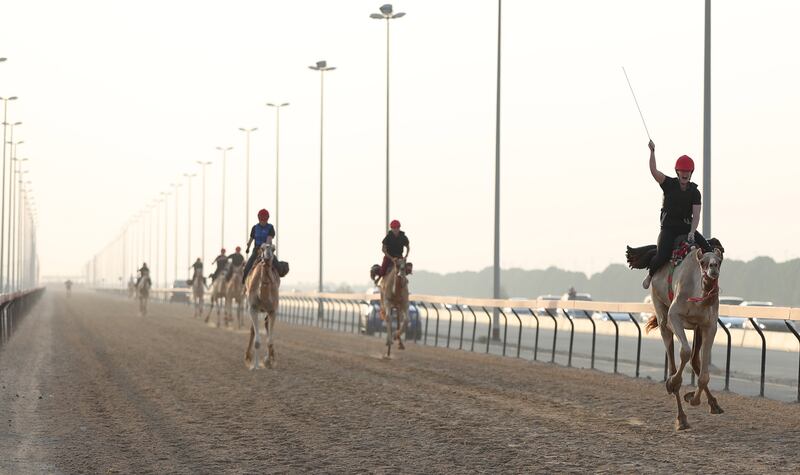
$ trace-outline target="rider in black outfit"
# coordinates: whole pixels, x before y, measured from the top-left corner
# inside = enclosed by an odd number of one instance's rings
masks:
[[[234,253],[228,256],[228,258],[230,261],[231,265],[229,265],[227,270],[226,275],[225,281],[228,282],[232,276],[234,268],[242,266],[244,263],[244,257],[241,253],[241,247],[237,246]]]
[[[711,248],[703,236],[696,229],[699,223],[701,208],[701,195],[696,184],[690,181],[694,168],[694,163],[692,159],[685,155],[678,158],[675,167],[677,178],[667,177],[656,168],[654,144],[651,140],[648,145],[651,152],[649,162],[650,170],[653,177],[660,185],[664,193],[660,219],[661,227],[657,243],[657,253],[652,259],[649,266],[649,272],[642,284],[645,289],[649,288],[652,277],[671,256],[675,239],[682,234],[686,234],[688,243],[695,243],[701,247],[704,252],[712,252]]]

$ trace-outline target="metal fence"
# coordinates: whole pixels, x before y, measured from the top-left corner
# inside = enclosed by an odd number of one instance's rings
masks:
[[[0,345],[4,345],[10,340],[11,336],[21,321],[44,292],[45,288],[37,288],[29,290],[6,294],[0,294]]]
[[[643,315],[653,314],[652,304],[565,300],[515,300],[483,299],[411,294],[409,303],[413,310],[407,339],[425,345],[563,364],[568,367],[573,366],[576,334],[588,337],[589,354],[584,356],[590,368],[595,369],[599,351],[614,364],[609,370],[617,374],[621,363],[620,337],[625,335],[635,339],[636,347],[630,362],[633,377],[641,377],[643,329]],[[293,293],[281,294],[280,318],[285,322],[343,332],[383,336],[387,329],[384,321],[376,321],[375,310],[379,294]],[[767,359],[767,340],[759,322],[769,321],[782,322],[793,341],[782,340],[780,351],[798,351],[796,401],[800,400],[800,308],[776,307],[748,307],[720,305],[720,314],[747,320],[760,341],[750,342],[760,349],[760,377],[758,394],[764,397]],[[730,390],[731,374],[732,330],[719,320],[725,350],[724,377],[724,390]],[[171,295],[187,293],[188,289],[152,289],[151,293],[163,295],[164,302]],[[667,361],[664,353],[663,380],[667,375]],[[600,336],[609,348],[597,348]]]

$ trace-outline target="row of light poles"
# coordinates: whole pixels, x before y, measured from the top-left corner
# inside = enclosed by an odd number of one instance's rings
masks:
[[[0,201],[0,292],[11,292],[33,287],[38,281],[38,261],[36,232],[38,220],[35,201],[31,188],[32,182],[26,179],[29,172],[23,166],[29,159],[19,157],[19,146],[25,142],[14,138],[15,129],[23,124],[19,121],[9,121],[8,113],[9,103],[19,99],[15,96],[2,96],[3,121],[2,160],[1,184],[2,190]],[[7,58],[0,58],[0,63],[5,63]]]
[[[393,11],[392,5],[386,4],[380,7],[379,12],[370,14],[370,18],[386,21],[386,130],[385,151],[386,159],[385,172],[386,176],[385,193],[385,224],[384,231],[388,228],[390,217],[390,86],[390,20],[401,18],[405,13]],[[323,190],[324,180],[324,86],[325,74],[336,69],[323,60],[308,68],[320,72],[320,121],[319,166],[319,257],[318,290],[323,291],[323,222],[324,208],[323,204],[324,194]],[[274,215],[276,228],[278,227],[280,212],[279,206],[280,186],[280,110],[290,104],[286,103],[267,103],[266,105],[276,110],[276,140],[275,203]],[[242,127],[238,129],[246,134],[245,168],[246,182],[245,186],[246,200],[245,210],[247,223],[250,216],[250,135],[258,129]],[[222,152],[221,242],[224,247],[225,227],[226,168],[227,154],[233,147],[216,147],[217,150]],[[213,162],[199,160],[195,162],[201,166],[202,181],[201,244],[203,253],[206,248],[205,237],[206,167]],[[188,192],[191,197],[191,179],[196,174],[183,174],[188,180]],[[191,262],[191,243],[190,238],[187,244],[188,261]],[[188,225],[191,230],[191,202],[189,198]],[[174,191],[176,198],[176,210],[177,208],[177,187]],[[175,239],[177,255],[177,230]]]

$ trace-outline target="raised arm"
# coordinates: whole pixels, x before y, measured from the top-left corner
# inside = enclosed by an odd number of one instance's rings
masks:
[[[651,174],[656,181],[660,184],[662,184],[666,178],[665,175],[656,168],[655,151],[655,146],[652,140],[648,144],[650,151],[649,166]]]

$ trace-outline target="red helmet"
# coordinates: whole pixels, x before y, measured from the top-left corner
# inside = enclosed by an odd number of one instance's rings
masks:
[[[258,213],[258,219],[261,220],[268,220],[270,215],[268,211],[265,209],[261,209]]]
[[[680,171],[693,172],[695,168],[693,160],[687,155],[683,155],[677,159],[675,166],[675,171]]]
[[[392,222],[391,220],[390,227],[392,229],[399,229],[401,226],[400,222],[397,220],[393,220]]]
[[[220,254],[224,254],[226,253],[226,249],[224,248],[222,248],[220,252],[222,253]]]
[[[239,246],[235,246],[237,247],[235,249],[237,253],[241,251],[241,247]]]

